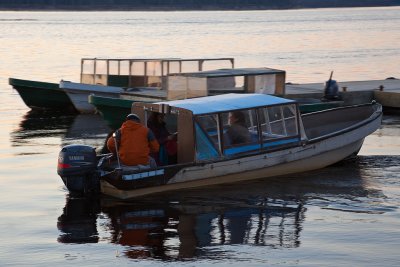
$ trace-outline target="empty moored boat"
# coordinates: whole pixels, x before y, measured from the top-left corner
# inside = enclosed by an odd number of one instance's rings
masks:
[[[165,87],[166,77],[171,73],[177,73],[199,71],[225,67],[226,68],[234,68],[234,58],[194,58],[190,59],[172,58],[146,59],[107,59],[96,58],[92,59],[82,59],[81,68],[81,83],[66,81],[61,81],[60,86],[67,94],[75,107],[80,113],[95,113],[95,107],[88,102],[88,95],[93,94],[105,97],[118,97],[123,93],[137,92],[141,89],[146,91],[150,95],[154,92],[156,93]]]

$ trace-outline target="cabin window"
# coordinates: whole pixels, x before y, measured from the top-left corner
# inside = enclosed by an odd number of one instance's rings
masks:
[[[219,156],[220,141],[219,132],[218,115],[206,115],[204,116],[200,116],[196,117],[195,129],[196,131],[196,158],[200,160],[209,159],[215,158]]]
[[[259,139],[259,131],[258,124],[257,115],[255,110],[240,110],[236,111],[221,113],[221,118],[223,126],[223,134],[224,154],[229,155],[258,149],[260,148]]]
[[[283,144],[282,142],[274,143],[277,139],[285,139],[294,141],[298,141],[298,133],[297,112],[296,105],[292,104],[288,105],[267,107],[259,109],[259,117],[262,135],[264,146],[272,146],[275,144]],[[283,143],[289,142],[288,140]],[[296,138],[289,138],[294,137]]]

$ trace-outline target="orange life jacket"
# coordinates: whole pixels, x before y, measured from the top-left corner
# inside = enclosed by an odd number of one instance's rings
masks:
[[[118,131],[119,132],[116,136],[120,135],[120,141],[116,143],[118,143],[118,150],[120,159],[122,164],[131,166],[140,165],[149,165],[149,154],[158,152],[159,148],[159,145],[153,134],[151,130],[139,123],[131,120],[126,120]],[[111,136],[107,141],[107,146],[110,151],[116,154],[115,139]]]

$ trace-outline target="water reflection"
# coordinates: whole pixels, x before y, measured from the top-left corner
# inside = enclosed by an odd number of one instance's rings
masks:
[[[58,218],[57,227],[63,233],[59,236],[58,241],[62,243],[97,243],[99,239],[98,234],[96,223],[97,216],[100,210],[97,202],[90,199],[81,199],[67,198],[67,202],[64,208],[62,215]]]
[[[61,138],[61,146],[72,144],[86,144],[101,148],[103,147],[105,138],[110,131],[110,129],[100,115],[94,114],[67,114],[61,111],[29,110],[23,117],[19,125],[19,127],[10,133],[12,144],[14,146],[22,146],[27,145],[31,146],[40,145],[54,145],[55,141],[51,138]]]
[[[62,112],[58,111],[34,110],[29,110],[22,118],[21,122],[19,123],[19,127],[10,133],[12,144],[14,146],[21,146],[26,144],[33,140],[40,138],[58,137],[62,137],[73,123],[75,116],[70,114],[66,114]]]
[[[72,144],[83,144],[92,146],[101,150],[103,148],[105,140],[107,136],[111,131],[107,124],[100,115],[96,114],[80,114],[75,117],[73,122],[68,129],[65,135],[61,141],[61,146]]]
[[[228,257],[230,245],[252,245],[273,248],[296,248],[301,246],[301,234],[309,206],[324,209],[333,209],[339,212],[376,213],[386,212],[382,207],[385,197],[382,192],[370,185],[367,168],[376,161],[375,157],[364,157],[356,161],[347,161],[325,169],[293,176],[280,177],[242,184],[223,185],[187,191],[182,191],[145,198],[131,202],[123,202],[107,198],[94,199],[71,199],[67,197],[66,206],[58,221],[60,233],[59,242],[108,242],[121,245],[121,255],[131,258],[151,258],[167,260]],[[99,234],[97,228],[101,230],[104,234]],[[393,163],[400,160],[395,157]]]

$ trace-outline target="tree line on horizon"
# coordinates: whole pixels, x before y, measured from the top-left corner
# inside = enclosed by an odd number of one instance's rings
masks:
[[[279,9],[302,8],[344,7],[381,6],[395,6],[400,5],[400,0],[309,0],[220,0],[0,0],[0,9],[4,10],[8,9],[15,10],[31,9],[40,10],[85,10],[98,9],[117,10],[121,9],[126,10],[160,9],[165,10],[194,9],[198,10],[207,9]]]

